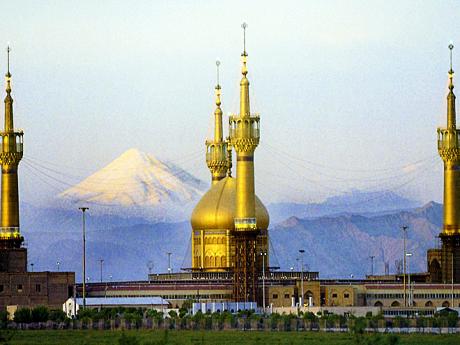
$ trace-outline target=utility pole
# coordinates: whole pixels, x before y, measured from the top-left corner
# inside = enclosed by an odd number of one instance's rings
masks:
[[[171,252],[167,252],[168,258],[168,273],[172,274],[170,273],[172,273],[171,262],[171,257],[172,253]]]
[[[300,249],[299,252],[301,255],[301,297],[299,301],[300,303],[300,305],[303,309],[304,301],[303,303],[304,296],[304,292],[303,275],[304,261],[303,255],[305,251],[306,250]]]
[[[372,255],[368,257],[371,259],[371,276],[375,275],[374,274],[374,261],[375,255]]]
[[[265,314],[266,305],[265,292],[265,258],[267,254],[266,252],[261,252],[260,254],[262,257],[262,272],[263,278],[262,276],[263,290],[263,308]]]
[[[409,260],[407,260],[408,272],[408,283],[409,289],[408,306],[410,307],[412,305],[411,290],[410,272],[409,264]],[[412,255],[412,253],[407,253],[406,252],[405,257],[410,258]]]
[[[86,307],[86,216],[85,218],[86,213],[85,212],[90,208],[86,207],[81,207],[78,209],[82,211],[82,224],[83,244],[83,292],[82,290],[83,298],[83,309],[87,308]]]
[[[451,308],[454,308],[454,250],[452,247],[451,258]]]
[[[101,258],[100,260],[99,258],[100,266],[100,281],[102,284],[103,278],[103,264],[104,260]]]
[[[403,234],[403,287],[404,303],[404,307],[408,306],[407,305],[406,294],[406,238],[407,234],[408,226],[402,226]]]

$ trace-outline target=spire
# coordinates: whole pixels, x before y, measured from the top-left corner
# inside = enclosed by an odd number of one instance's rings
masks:
[[[243,76],[240,83],[240,117],[246,117],[250,116],[249,88],[249,82],[247,78],[247,72],[248,74],[247,65],[247,57],[248,55],[246,51],[246,30],[248,24],[244,23],[240,26],[243,28],[243,53],[241,54],[242,58],[242,74]]]
[[[216,104],[216,108],[214,113],[215,117],[215,122],[214,141],[215,143],[219,143],[223,141],[223,134],[222,115],[222,111],[220,107],[221,103],[221,87],[219,83],[219,71],[220,61],[216,60],[216,64],[217,84],[215,88],[215,94],[216,98],[215,102]]]
[[[13,122],[13,100],[11,96],[11,84],[10,61],[10,53],[11,49],[9,45],[8,45],[6,50],[7,52],[7,72],[5,76],[6,82],[6,92],[7,94],[4,101],[5,103],[5,131],[11,131],[14,129]]]
[[[453,81],[454,73],[452,66],[452,53],[454,46],[451,42],[448,47],[450,51],[450,69],[448,73],[449,75],[449,92],[447,98],[447,127],[450,128],[456,128],[456,120],[455,101],[456,97],[453,91],[454,87]]]

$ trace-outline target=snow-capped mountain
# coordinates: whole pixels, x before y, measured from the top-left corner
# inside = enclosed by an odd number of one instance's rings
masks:
[[[92,209],[92,213],[107,214],[117,214],[125,216],[139,216],[154,220],[168,220],[179,221],[188,218],[192,208],[207,188],[206,184],[176,165],[160,161],[152,155],[142,152],[136,149],[130,149],[103,168],[76,185],[58,195],[61,205],[75,209],[79,205],[87,205]]]

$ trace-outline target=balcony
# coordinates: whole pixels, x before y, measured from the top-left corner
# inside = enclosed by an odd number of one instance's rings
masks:
[[[235,218],[234,221],[235,229],[238,230],[255,230],[257,229],[256,218]]]
[[[0,239],[3,238],[18,238],[21,236],[20,233],[20,228],[18,227],[0,227]]]
[[[460,131],[458,130],[452,131],[454,130],[443,128],[438,128],[437,132],[438,134],[438,149],[440,150],[454,148],[459,148],[460,146]]]

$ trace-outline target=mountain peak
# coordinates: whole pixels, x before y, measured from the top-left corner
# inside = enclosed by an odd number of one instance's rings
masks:
[[[204,183],[176,165],[169,163],[164,163],[152,155],[134,148],[126,151],[107,165],[81,182],[61,193],[58,197],[72,205],[83,203],[101,207],[110,207],[112,211],[122,208],[124,213],[127,208],[134,208],[137,212],[142,211],[152,214],[162,213],[160,218],[168,218],[175,219],[175,214],[180,214],[187,210],[186,214],[182,214],[179,219],[188,217],[187,205],[192,204],[202,195],[206,188]]]

